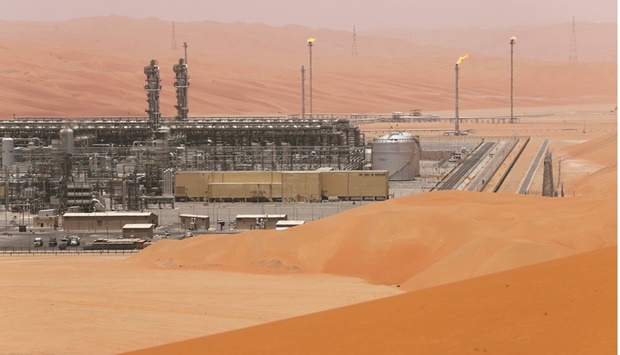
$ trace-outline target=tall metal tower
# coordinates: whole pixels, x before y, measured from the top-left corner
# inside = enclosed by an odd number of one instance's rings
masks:
[[[311,116],[313,113],[313,106],[312,75],[312,51],[313,43],[315,42],[315,38],[308,38],[307,41],[308,46],[309,50],[309,112]]]
[[[159,68],[158,63],[156,59],[152,59],[149,65],[144,67],[144,72],[146,75],[146,84],[144,87],[147,93],[148,108],[144,111],[148,113],[152,132],[156,132],[159,128],[160,118],[161,117],[159,99],[159,93],[161,90]]]
[[[305,119],[305,72],[304,65],[302,65],[301,68],[301,115],[300,119]]]
[[[177,110],[177,120],[186,120],[188,117],[188,92],[189,82],[188,69],[184,59],[180,57],[178,64],[173,65],[173,70],[175,74],[176,80],[174,83],[174,86],[176,90],[177,104],[175,107]]]
[[[176,50],[177,48],[176,41],[175,24],[173,21],[172,26],[172,39],[171,48],[172,50]]]
[[[511,60],[510,63],[510,78],[511,76],[510,85],[510,123],[512,124],[515,122],[514,117],[514,82],[514,72],[513,67],[514,69],[513,62],[514,62],[513,57],[513,52],[514,54],[513,48],[516,41],[516,37],[514,36],[510,38],[510,44],[511,48],[510,55]]]
[[[572,34],[570,47],[569,62],[573,62],[575,63],[578,61],[577,56],[576,32],[575,19],[575,17],[573,17],[572,24]]]
[[[455,84],[455,127],[454,134],[459,135],[461,134],[459,126],[460,121],[459,114],[459,66],[463,61],[469,57],[469,54],[465,54],[464,56],[459,57],[456,63],[455,68],[455,75],[456,79]]]
[[[352,57],[357,57],[357,51],[356,34],[356,27],[354,24],[353,29],[353,35],[352,50],[352,54],[351,52]]]

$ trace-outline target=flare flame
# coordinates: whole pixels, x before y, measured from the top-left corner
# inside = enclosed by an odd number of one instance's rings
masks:
[[[458,65],[462,63],[463,61],[469,57],[469,53],[463,56],[459,57],[459,58],[456,63]]]

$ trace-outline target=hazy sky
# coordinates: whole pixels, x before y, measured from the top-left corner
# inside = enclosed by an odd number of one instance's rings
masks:
[[[351,29],[354,24],[359,29],[369,29],[382,27],[429,28],[454,28],[475,27],[486,28],[570,22],[574,15],[577,22],[617,22],[618,17],[616,0],[426,0],[221,0],[0,0],[0,20],[23,20],[54,21],[93,16],[119,15],[140,18],[154,17],[172,21],[193,21],[212,20],[222,22],[232,22],[236,21],[274,25],[297,24],[313,28],[324,27],[336,29]]]

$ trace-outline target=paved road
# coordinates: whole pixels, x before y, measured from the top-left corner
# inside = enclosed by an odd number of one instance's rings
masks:
[[[446,180],[441,183],[437,190],[451,190],[457,188],[463,181],[480,163],[482,159],[497,143],[491,142],[485,142],[478,147],[472,154],[465,158],[461,164],[456,169]]]
[[[549,139],[545,139],[542,144],[525,177],[518,191],[519,194],[526,194],[528,190],[535,173],[541,161],[549,143]]]

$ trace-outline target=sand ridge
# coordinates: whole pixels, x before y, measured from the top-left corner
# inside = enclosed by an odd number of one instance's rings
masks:
[[[570,257],[424,290],[273,323],[133,352],[129,354],[187,354],[207,351],[224,354],[263,354],[284,353],[307,354],[378,354],[427,353],[460,354],[466,353],[537,354],[562,353],[615,354],[617,345],[616,303],[618,294],[614,286],[617,279],[617,252],[614,246]]]
[[[362,278],[372,283],[388,285],[401,285],[408,291],[469,278],[616,244],[617,228],[615,210],[615,199],[575,197],[559,199],[507,194],[491,194],[457,191],[439,191],[430,193],[408,196],[364,206],[285,231],[252,231],[230,236],[201,236],[190,239],[158,243],[131,258],[131,262],[152,267],[183,267],[254,272],[292,272],[329,273]]]
[[[364,353],[396,353],[415,348],[424,353],[453,353],[495,351],[502,353],[607,353],[614,346],[615,272],[617,236],[617,117],[611,110],[617,102],[617,66],[615,61],[616,31],[585,30],[580,38],[598,56],[575,63],[566,63],[567,46],[558,45],[558,26],[550,26],[523,38],[530,51],[517,52],[515,91],[516,112],[535,116],[517,125],[463,123],[478,130],[481,136],[534,136],[547,139],[564,162],[565,185],[570,197],[551,199],[543,197],[449,191],[415,195],[368,205],[286,231],[255,231],[234,236],[202,236],[179,241],[161,241],[132,257],[115,259],[7,257],[0,259],[3,285],[0,296],[1,351],[18,353],[109,354],[193,338],[410,291],[405,297],[360,306],[360,311],[347,309],[220,335],[209,342],[208,349],[225,353],[248,353],[239,346],[257,344],[279,353]],[[300,66],[307,63],[306,37],[316,37],[314,68],[314,112],[394,112],[418,108],[448,117],[454,113],[454,62],[465,51],[472,53],[460,71],[461,109],[468,115],[507,115],[509,102],[508,53],[479,44],[458,46],[442,31],[432,45],[393,35],[359,33],[359,58],[350,58],[351,33],[294,26],[273,27],[257,24],[177,23],[177,36],[189,43],[190,87],[190,115],[287,114],[300,112]],[[170,50],[171,23],[155,19],[137,20],[113,16],[52,23],[0,22],[0,118],[24,115],[145,115],[143,66],[156,57],[162,67],[161,113],[174,116],[172,65],[183,55],[181,49]],[[508,34],[467,28],[458,33],[466,38],[498,38],[498,46],[505,47]],[[163,353],[200,353],[204,345],[192,341],[162,348]],[[449,123],[427,123],[415,127],[445,129]],[[572,111],[569,115],[552,116],[569,106]],[[536,114],[551,114],[538,121]],[[556,258],[545,265],[531,265]]]

